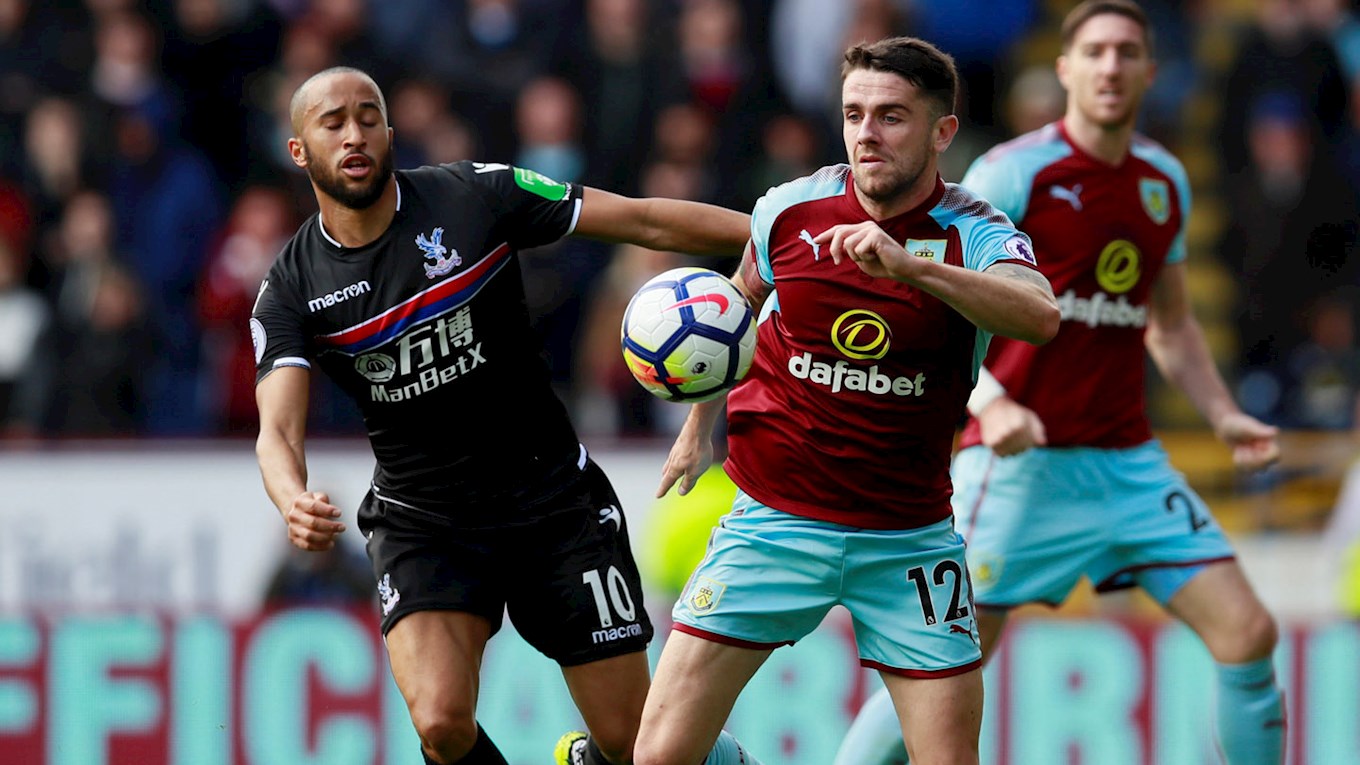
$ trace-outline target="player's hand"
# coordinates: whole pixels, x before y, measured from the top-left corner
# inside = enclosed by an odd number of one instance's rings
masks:
[[[1046,433],[1043,423],[1034,411],[1005,396],[1000,396],[985,406],[977,416],[980,428],[982,443],[1002,457],[1018,454],[1034,446],[1047,445]]]
[[[1279,460],[1278,428],[1266,424],[1244,413],[1236,412],[1223,417],[1215,428],[1217,436],[1232,449],[1234,463],[1239,467],[1250,470],[1261,470],[1270,466]]]
[[[875,222],[867,221],[857,224],[845,224],[834,226],[818,234],[813,241],[819,245],[828,245],[829,254],[836,265],[847,258],[856,264],[864,273],[877,278],[896,278],[893,274],[909,263],[910,255]]]
[[[336,539],[345,529],[345,525],[337,520],[341,514],[340,509],[331,504],[328,495],[323,492],[303,492],[294,498],[285,514],[290,542],[303,550],[316,551],[325,551],[334,547]]]
[[[683,496],[687,494],[711,465],[713,458],[713,451],[711,439],[696,432],[687,425],[682,430],[673,446],[663,467],[660,484],[656,494],[657,499],[663,497],[678,480],[679,484],[678,493]]]

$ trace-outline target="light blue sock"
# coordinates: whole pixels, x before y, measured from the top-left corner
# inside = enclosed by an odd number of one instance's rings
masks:
[[[720,734],[714,746],[702,765],[761,765],[760,761],[756,759],[732,736],[725,729]]]
[[[881,689],[863,704],[841,744],[834,761],[834,765],[906,765],[908,761],[899,720],[887,689]]]
[[[1276,683],[1271,658],[1266,658],[1242,664],[1217,664],[1217,726],[1220,746],[1228,765],[1281,765],[1284,761],[1284,742],[1285,728],[1281,692]]]

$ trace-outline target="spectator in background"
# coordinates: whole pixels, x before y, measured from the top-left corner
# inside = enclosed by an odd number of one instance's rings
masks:
[[[80,189],[90,186],[95,180],[93,158],[88,151],[81,114],[76,102],[64,97],[49,96],[39,101],[27,116],[24,132],[21,179],[26,192],[33,204],[37,253],[29,278],[31,285],[47,288],[52,278],[55,266],[45,255],[55,247],[50,240],[54,236],[65,207]]]
[[[22,414],[16,403],[15,388],[31,366],[39,347],[39,341],[49,322],[48,307],[40,294],[25,284],[32,224],[26,200],[18,189],[8,183],[0,186],[0,425],[10,425]]]
[[[41,414],[40,430],[47,435],[67,437],[127,436],[141,434],[150,402],[144,373],[153,358],[152,336],[146,322],[141,289],[133,275],[116,262],[92,263],[86,303],[76,307],[80,313],[61,313],[52,327],[52,332],[44,337],[42,358],[24,382],[47,394],[27,395],[25,401],[45,401],[28,411]]]
[[[822,152],[823,141],[814,122],[796,114],[781,114],[773,117],[763,125],[761,137],[761,151],[741,175],[738,193],[738,208],[748,209],[771,188],[798,177],[809,174],[824,164]]]
[[[560,37],[569,26],[565,21],[563,4],[534,0],[465,0],[459,4],[450,3],[440,12],[422,21],[415,38],[401,42],[403,52],[419,51],[419,63],[415,65],[419,74],[441,81],[453,97],[453,110],[477,125],[486,155],[506,158],[514,152],[514,128],[512,117],[518,92],[530,81],[545,72]]]
[[[992,0],[914,0],[912,4],[914,33],[934,42],[954,57],[965,84],[959,108],[968,115],[964,120],[989,131],[994,139],[1000,136],[999,121],[994,114],[994,106],[1009,85],[1010,69],[1007,65],[1014,46],[1040,17],[1039,0],[1009,0],[1003,3]]]
[[[851,45],[906,33],[909,29],[908,18],[912,0],[853,0],[829,4],[821,0],[775,0],[770,16],[773,38],[780,42],[771,48],[774,74],[785,97],[793,108],[816,123],[821,130],[833,135],[839,127],[840,95],[839,62],[845,49]]]
[[[1066,93],[1052,66],[1044,64],[1035,64],[1022,69],[1012,82],[1004,104],[1004,120],[1009,137],[1014,137],[1030,132],[1062,118],[1066,108]]]
[[[29,0],[0,0],[0,173],[14,173],[19,157],[20,133],[27,114],[46,93],[71,94],[79,89],[91,63],[90,26],[77,9],[67,5]]]
[[[552,178],[580,183],[585,170],[586,159],[583,140],[580,97],[571,84],[562,79],[554,77],[540,77],[530,82],[520,91],[515,110],[515,122],[519,148],[515,155],[514,165],[528,168]]]
[[[531,322],[547,354],[553,387],[565,402],[574,395],[573,364],[577,337],[588,297],[607,261],[608,245],[593,240],[563,239],[544,246],[522,251],[519,256]],[[519,148],[512,163],[563,181],[579,182],[585,172],[580,97],[568,82],[556,77],[540,77],[532,81],[520,92],[515,111],[516,138]]]
[[[97,191],[83,190],[73,194],[64,211],[48,259],[55,267],[52,288],[54,318],[42,342],[41,351],[26,375],[19,394],[24,402],[24,423],[30,432],[52,436],[128,435],[141,433],[145,402],[144,372],[152,358],[151,333],[145,322],[141,290],[114,249],[115,224],[109,199]]]
[[[145,425],[150,435],[191,435],[203,433],[207,421],[198,394],[200,340],[194,298],[213,233],[219,229],[222,213],[221,193],[207,161],[195,148],[177,139],[172,115],[156,110],[154,103],[119,110],[113,124],[117,147],[108,186],[119,228],[118,245],[130,255],[132,270],[146,288],[146,314],[157,334],[158,357],[150,372]]]
[[[1350,430],[1360,423],[1360,351],[1355,342],[1355,305],[1350,290],[1329,293],[1316,298],[1303,312],[1308,336],[1289,354],[1285,392],[1285,410],[1282,422],[1289,427],[1319,430]]]
[[[751,37],[747,29],[749,22],[738,0],[690,0],[682,5],[677,30],[679,61],[690,103],[705,111],[714,128],[712,144],[713,166],[724,170],[713,174],[714,187],[704,201],[735,207],[739,195],[738,174],[730,170],[742,167],[749,158],[749,147],[759,144],[761,126],[769,116],[785,109],[777,96],[766,61],[753,56],[746,42]]]
[[[674,56],[673,30],[649,0],[586,0],[584,19],[560,51],[552,68],[574,83],[583,100],[583,133],[587,153],[585,182],[593,186],[613,189],[628,195],[639,193],[637,169],[644,163],[650,144],[638,136],[652,136],[659,110],[685,97]]]
[[[1310,135],[1309,140],[1325,163],[1335,158],[1337,148],[1349,126],[1348,94],[1341,65],[1331,44],[1308,25],[1301,4],[1294,0],[1257,0],[1257,21],[1244,32],[1223,87],[1219,127],[1221,168],[1229,179],[1249,169],[1253,159],[1248,136],[1242,129],[1250,120],[1262,95],[1276,93],[1291,93],[1302,100],[1299,112]]]
[[[255,184],[246,188],[234,203],[224,230],[216,236],[197,295],[198,316],[203,328],[203,386],[208,392],[207,409],[215,419],[213,431],[226,435],[253,433],[258,420],[254,396],[255,360],[249,336],[240,329],[248,325],[252,307],[269,266],[300,223],[295,204],[285,189]]]
[[[250,114],[241,107],[251,75],[271,64],[279,48],[282,27],[280,19],[268,6],[227,0],[171,0],[172,16],[162,58],[162,69],[184,97],[184,112],[181,128],[181,137],[200,148],[211,162],[217,175],[230,190],[237,191],[249,176],[249,144],[238,137],[245,136]]]
[[[287,184],[302,210],[308,213],[315,212],[315,203],[305,173],[298,172],[285,149],[288,137],[292,134],[289,113],[291,95],[302,82],[314,72],[323,70],[336,64],[336,50],[330,39],[315,25],[296,21],[285,30],[278,59],[270,68],[257,72],[252,78],[247,95],[248,127],[247,140],[253,158],[252,177],[275,181],[281,179]]]
[[[413,168],[428,164],[438,164],[431,160],[426,144],[440,125],[442,120],[451,114],[448,94],[438,82],[427,78],[414,77],[400,80],[391,90],[389,106],[392,127],[402,139],[394,148],[394,161],[397,168]]]
[[[1238,368],[1266,373],[1279,386],[1289,351],[1303,340],[1302,310],[1315,298],[1338,283],[1356,285],[1360,272],[1354,261],[1357,200],[1323,149],[1315,143],[1316,131],[1303,101],[1308,94],[1277,90],[1261,94],[1253,104],[1246,122],[1223,141],[1243,140],[1249,152],[1248,163],[1241,171],[1226,173],[1225,193],[1229,215],[1219,246],[1219,256],[1236,277],[1241,289],[1236,322],[1241,348]],[[1251,411],[1268,414],[1281,400],[1262,393],[1258,380],[1242,392]]]

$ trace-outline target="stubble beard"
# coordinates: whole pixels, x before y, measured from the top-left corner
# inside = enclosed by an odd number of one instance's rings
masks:
[[[855,180],[858,190],[867,198],[877,203],[890,203],[910,192],[919,181],[927,163],[922,159],[898,170],[889,178],[868,179],[857,175]]]
[[[374,174],[366,183],[355,186],[337,170],[326,168],[312,161],[312,155],[304,142],[303,150],[308,160],[306,171],[311,181],[321,192],[334,199],[343,206],[355,210],[365,210],[375,204],[381,197],[394,171],[394,164],[392,152],[388,151],[376,166]]]

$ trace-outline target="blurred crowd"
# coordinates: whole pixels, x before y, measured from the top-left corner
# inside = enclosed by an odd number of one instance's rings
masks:
[[[619,193],[697,199],[747,211],[768,187],[844,158],[839,133],[839,59],[846,45],[894,34],[923,35],[956,57],[965,81],[958,111],[965,125],[944,163],[945,180],[957,181],[972,159],[997,142],[1062,116],[1063,94],[1052,71],[1054,22],[1068,6],[1040,0],[0,0],[0,424],[8,437],[254,436],[254,361],[246,323],[262,277],[281,245],[316,208],[306,179],[286,154],[288,97],[307,76],[334,64],[354,65],[370,72],[386,91],[399,168],[469,159],[511,163]],[[1145,0],[1156,25],[1160,78],[1148,101],[1144,130],[1181,152],[1187,115],[1198,99],[1213,99],[1212,174],[1196,180],[1196,191],[1223,223],[1215,244],[1190,255],[1220,264],[1235,284],[1233,378],[1251,411],[1281,425],[1354,428],[1360,383],[1355,245],[1360,179],[1360,19],[1351,0],[1259,0],[1248,2]],[[654,400],[631,381],[618,353],[618,325],[624,304],[645,278],[675,264],[734,265],[573,239],[521,254],[530,308],[542,334],[555,383],[586,434],[629,436],[666,432],[683,409]],[[325,380],[316,380],[310,428],[321,435],[362,433],[358,414]],[[1206,62],[1201,37],[1227,17],[1234,23],[1228,60]],[[1034,40],[1053,41],[1037,56]]]

